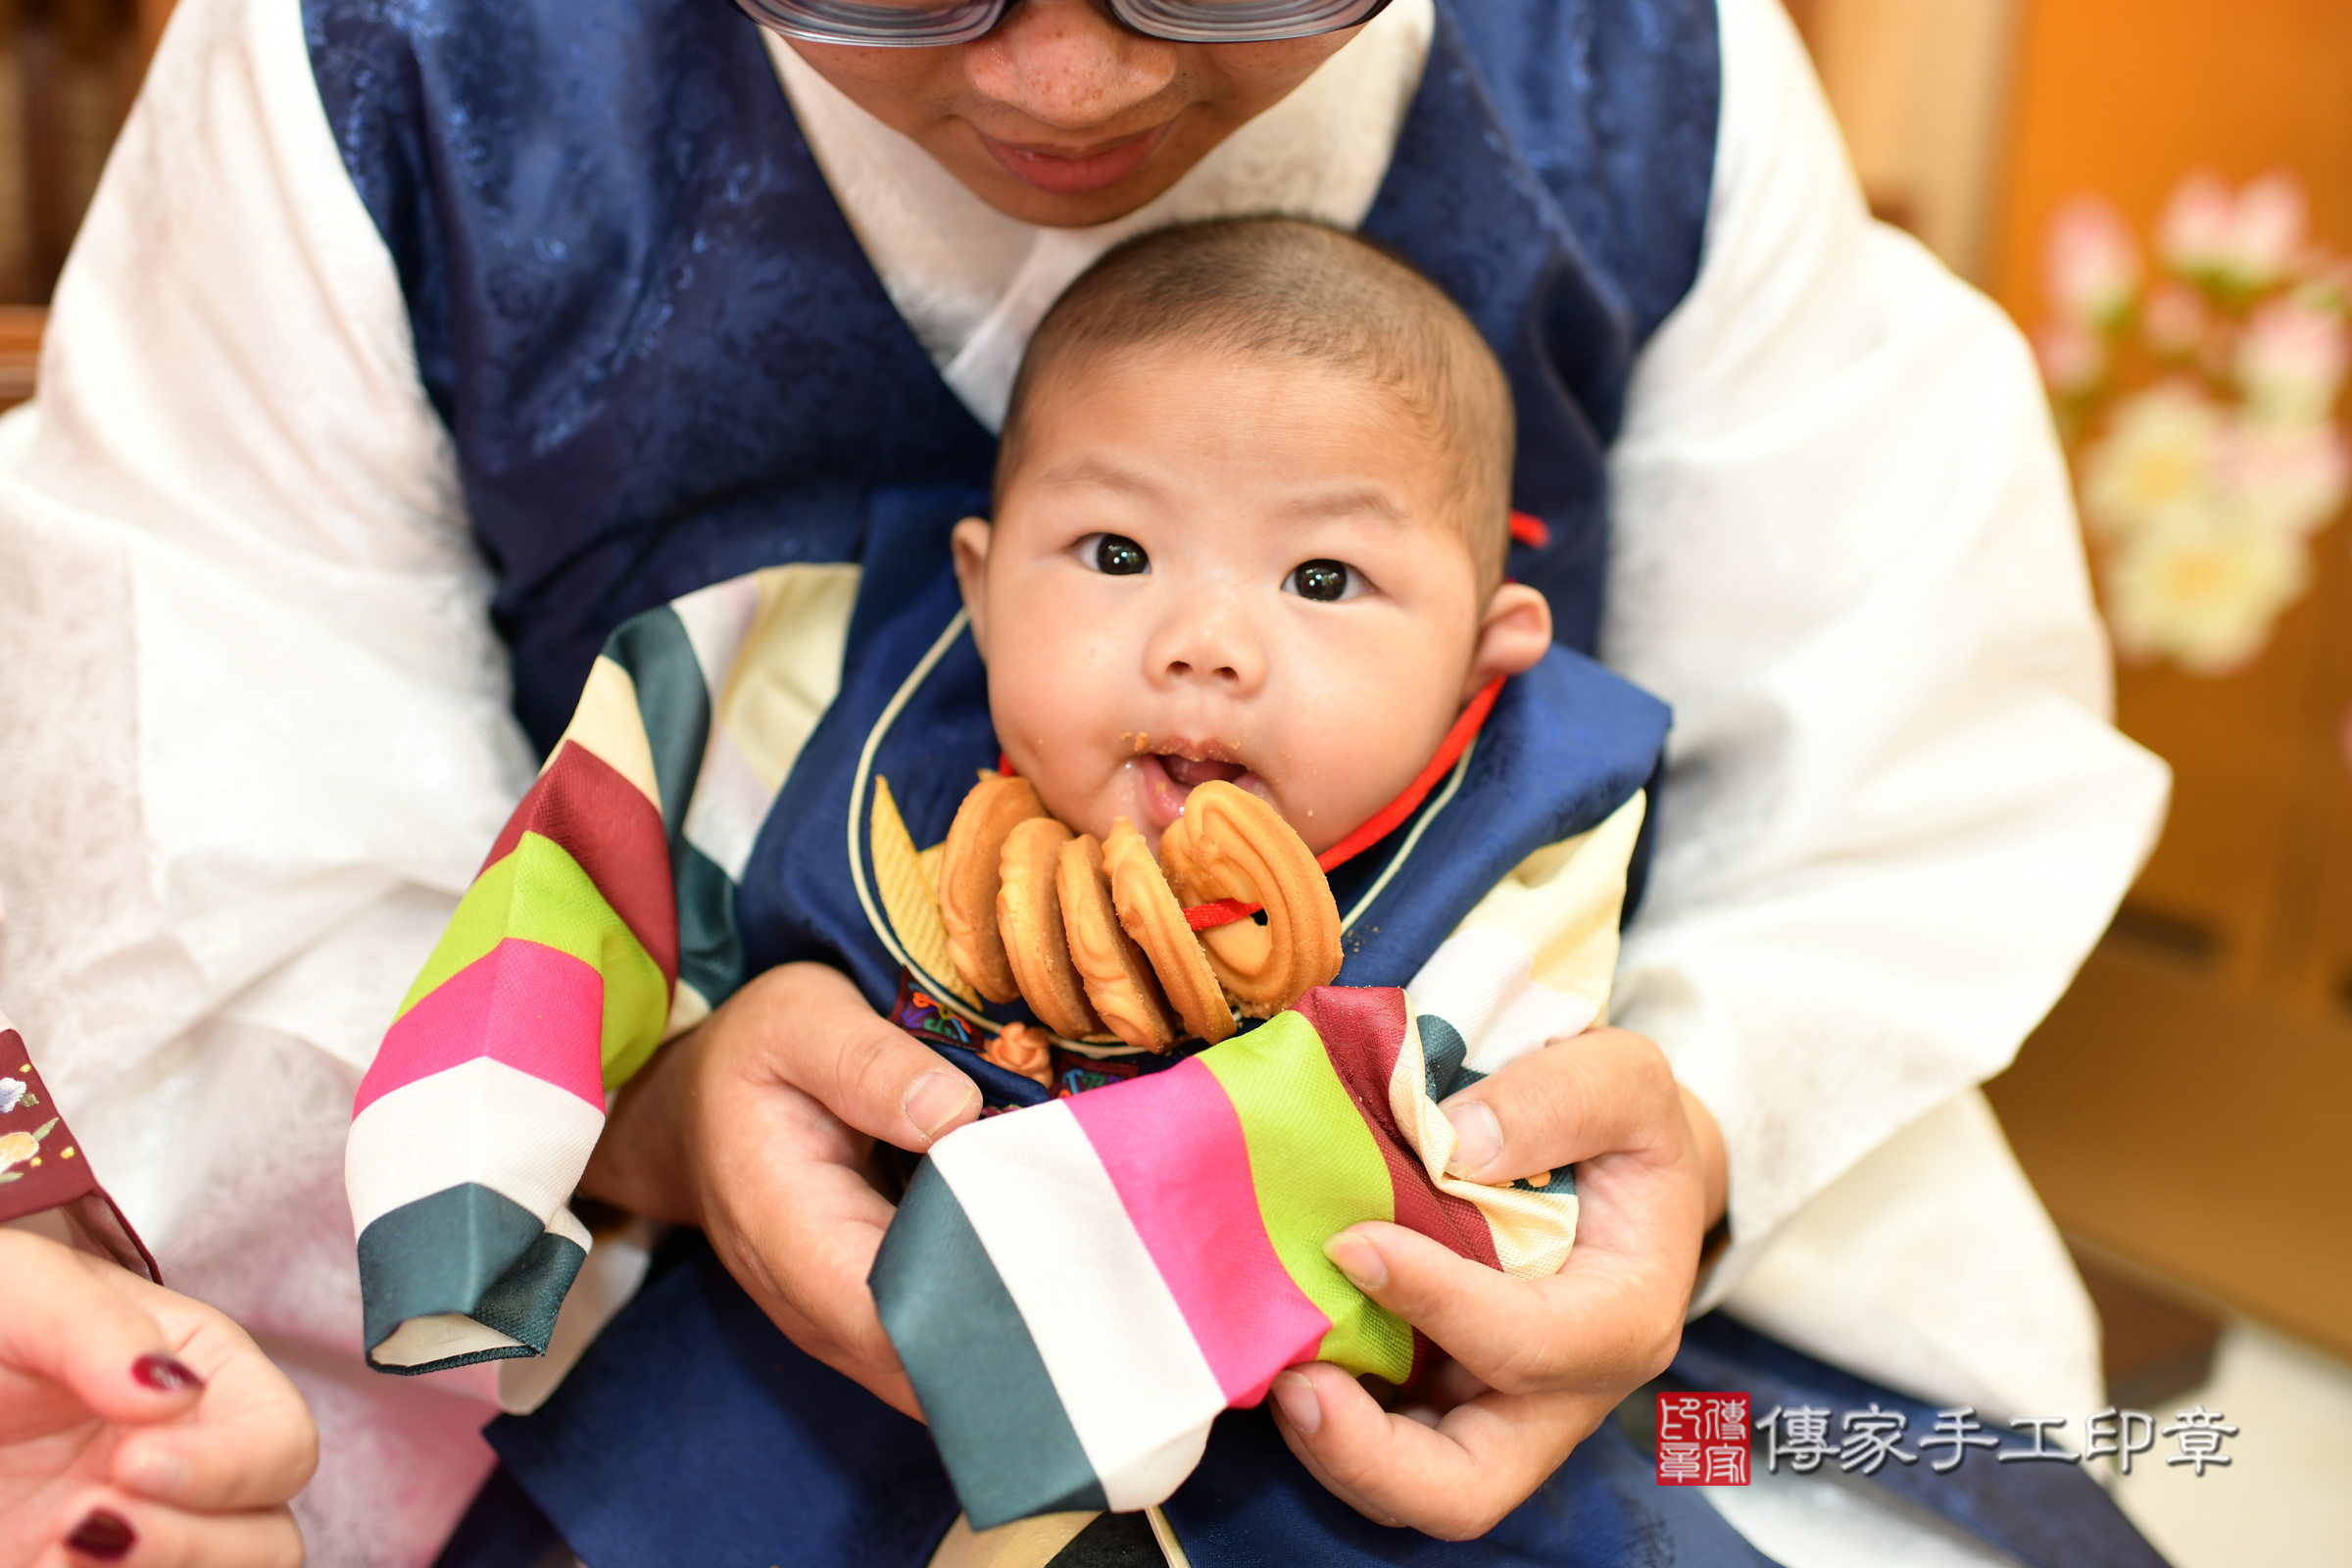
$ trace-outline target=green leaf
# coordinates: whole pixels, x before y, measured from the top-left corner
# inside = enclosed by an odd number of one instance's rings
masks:
[[[0,1183],[14,1182],[22,1179],[23,1172],[10,1172],[0,1173]]]
[[[32,1137],[37,1144],[59,1125],[59,1118],[53,1117],[33,1132]]]

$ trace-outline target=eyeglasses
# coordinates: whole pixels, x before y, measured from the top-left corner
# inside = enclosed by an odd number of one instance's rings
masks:
[[[959,44],[977,39],[993,28],[1015,0],[953,0],[946,4],[906,0],[736,0],[760,24],[788,36],[823,43],[870,47],[921,47]],[[1305,37],[1359,25],[1386,8],[1390,0],[1105,0],[1114,17],[1129,28],[1152,37],[1181,42],[1215,43],[1264,42]]]

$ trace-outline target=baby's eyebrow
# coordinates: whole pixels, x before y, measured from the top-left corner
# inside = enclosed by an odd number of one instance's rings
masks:
[[[1144,474],[1097,456],[1086,456],[1049,467],[1036,476],[1035,483],[1048,486],[1090,485],[1141,496],[1157,495],[1160,487]]]
[[[1336,517],[1362,517],[1400,526],[1410,524],[1413,515],[1383,486],[1367,484],[1342,487],[1299,499],[1285,506],[1284,511],[1293,517],[1304,521]]]

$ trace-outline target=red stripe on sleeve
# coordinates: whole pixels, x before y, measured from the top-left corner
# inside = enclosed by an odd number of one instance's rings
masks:
[[[525,831],[538,832],[570,854],[659,967],[666,984],[676,980],[679,944],[677,914],[666,832],[661,814],[641,790],[593,753],[573,741],[563,741],[556,758],[514,812],[483,863],[485,870],[512,852]]]

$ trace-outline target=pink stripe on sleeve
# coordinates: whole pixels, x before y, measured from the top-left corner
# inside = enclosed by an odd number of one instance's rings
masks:
[[[1195,1058],[1165,1071],[1073,1097],[1066,1102],[1110,1177],[1126,1212],[1167,1285],[1230,1405],[1255,1406],[1281,1369],[1310,1357],[1331,1324],[1284,1269],[1263,1228],[1242,1124],[1216,1077]]]
[[[420,999],[391,1029],[357,1093],[353,1116],[392,1090],[486,1055],[581,1098],[602,1112],[605,1106],[602,1077],[603,979],[594,968],[572,956],[536,942],[509,937]]]

